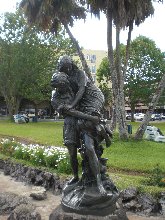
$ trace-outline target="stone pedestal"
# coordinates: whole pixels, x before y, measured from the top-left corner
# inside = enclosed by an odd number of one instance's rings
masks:
[[[89,215],[82,215],[70,212],[66,212],[63,210],[61,205],[60,205],[50,214],[49,219],[50,220],[122,220],[128,220],[126,213],[120,205],[118,202],[116,205],[116,209],[114,213],[105,216]],[[101,213],[102,212],[101,208],[100,210],[97,210]]]

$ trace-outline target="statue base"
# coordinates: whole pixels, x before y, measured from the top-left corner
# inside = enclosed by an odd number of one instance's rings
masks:
[[[79,182],[76,184],[70,185],[66,184],[63,190],[62,196],[62,200],[61,204],[64,211],[69,212],[71,212],[84,215],[96,215],[105,216],[110,214],[114,212],[116,208],[116,200],[117,202],[119,196],[117,192],[113,193],[109,191],[110,192],[107,191],[105,195],[100,194],[99,189],[95,186],[82,186]]]
[[[83,215],[71,212],[66,212],[62,209],[62,205],[60,205],[55,209],[53,211],[50,215],[49,218],[49,220],[82,220],[87,220],[85,219],[92,220],[124,220],[128,220],[128,217],[126,216],[126,212],[124,211],[122,207],[120,207],[118,203],[117,203],[115,212],[106,216],[88,215]],[[98,212],[102,212],[101,208]]]
[[[125,210],[123,208],[122,203],[120,198],[119,200],[119,195],[118,191],[105,190],[108,192],[104,195],[100,194],[97,187],[95,186],[82,186],[80,182],[77,183],[72,185],[69,185],[67,183],[63,189],[61,205],[58,206],[51,214],[49,218],[49,220],[76,220],[74,219],[81,220],[87,220],[85,219],[92,220],[128,220]]]
[[[104,193],[100,193],[99,189],[95,183],[88,185],[90,184],[83,185],[81,180],[78,182],[70,185],[67,182],[63,189],[62,196],[62,200],[61,204],[64,211],[69,212],[85,215],[91,215],[106,216],[114,212],[116,208],[116,203],[119,197],[119,194],[116,188],[113,188],[116,190],[111,190],[112,186],[110,185],[109,184],[109,189],[104,191]],[[111,184],[110,182],[107,183]]]

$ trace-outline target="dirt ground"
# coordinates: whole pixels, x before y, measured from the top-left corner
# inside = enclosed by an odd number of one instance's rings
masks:
[[[1,170],[0,172],[0,192],[11,192],[19,195],[26,196],[30,199],[32,204],[33,204],[37,207],[36,210],[37,211],[41,214],[42,218],[42,220],[49,220],[49,216],[52,211],[56,208],[56,206],[60,204],[61,198],[60,196],[56,196],[51,193],[52,192],[47,192],[47,198],[46,200],[38,201],[35,200],[30,197],[30,194],[34,187],[35,186],[30,186],[26,184],[21,182],[17,182],[9,176],[4,176]],[[165,219],[165,218],[161,217],[147,217],[134,215],[131,213],[127,213],[129,220],[161,220]],[[0,220],[7,220],[8,216],[0,216]]]

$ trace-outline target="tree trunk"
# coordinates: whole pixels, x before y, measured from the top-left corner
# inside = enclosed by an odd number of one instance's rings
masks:
[[[18,110],[20,105],[21,99],[20,97],[8,96],[4,94],[2,95],[4,96],[7,107],[9,114],[10,119],[13,120],[13,115],[18,114]]]
[[[111,118],[110,129],[112,132],[116,130],[116,123],[117,125],[116,116],[116,111],[114,105],[112,107],[112,113]]]
[[[130,51],[130,45],[131,39],[131,35],[133,28],[133,24],[130,24],[129,27],[128,36],[126,48],[125,60],[124,69],[124,73],[123,74],[125,79],[125,75],[127,70],[128,62]]]
[[[111,80],[112,84],[113,98],[112,111],[111,124],[110,126],[113,132],[116,127],[117,122],[116,113],[116,107],[117,109],[116,103],[116,99],[117,95],[115,87],[116,82],[117,84],[115,71],[114,64],[114,57],[113,53],[112,38],[112,11],[111,7],[108,7],[107,14],[107,38],[108,52],[108,56],[109,64],[111,72],[111,79],[109,76],[109,80]]]
[[[137,140],[141,140],[143,136],[147,126],[150,121],[151,117],[152,114],[156,106],[163,91],[165,87],[165,74],[164,74],[161,80],[153,97],[145,116],[143,121],[137,130],[134,138]]]
[[[131,110],[131,122],[134,122],[135,121],[134,117],[135,111],[135,104],[133,103],[134,104],[130,104]]]
[[[114,128],[115,121],[117,121],[119,128],[119,135],[121,139],[128,139],[128,135],[126,127],[125,110],[124,91],[123,89],[124,85],[124,80],[123,75],[121,71],[120,49],[120,44],[119,40],[120,32],[120,28],[116,27],[116,52],[117,50],[116,66],[114,63],[114,58],[112,42],[112,25],[113,27],[112,18],[112,9],[110,5],[108,5],[107,16],[107,37],[108,53],[109,65],[110,63],[111,76],[113,95],[113,109],[115,109],[115,114],[111,115],[113,116],[112,118],[111,127]]]
[[[124,77],[123,73],[121,69],[121,64],[120,47],[120,28],[117,24],[116,26],[116,62],[115,64],[117,76],[117,87],[119,87],[115,89],[117,89],[117,120],[119,128],[119,135],[121,139],[128,139],[128,135],[126,121],[125,106],[124,89]]]
[[[93,79],[91,73],[91,72],[88,66],[85,58],[83,53],[82,52],[82,51],[77,41],[74,37],[69,28],[68,25],[63,23],[64,26],[69,36],[76,48],[80,58],[82,65],[83,69],[90,79],[93,81]]]

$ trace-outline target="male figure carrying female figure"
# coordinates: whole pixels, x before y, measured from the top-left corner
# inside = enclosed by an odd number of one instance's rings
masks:
[[[65,71],[65,73],[61,72],[55,73],[52,78],[52,86],[56,88],[56,92],[52,97],[52,103],[55,109],[64,115],[64,142],[67,147],[69,151],[74,176],[68,184],[73,184],[79,180],[78,175],[77,147],[80,147],[81,137],[82,137],[85,149],[85,153],[88,159],[89,166],[93,176],[96,180],[97,186],[100,192],[103,196],[106,192],[102,184],[100,171],[100,167],[95,147],[101,140],[105,139],[107,147],[110,145],[110,137],[111,133],[106,126],[100,123],[99,119],[101,115],[101,111],[103,107],[104,102],[104,98],[101,92],[93,83],[89,81],[84,72],[78,69],[72,62],[68,56],[62,58],[59,64],[59,71]]]

